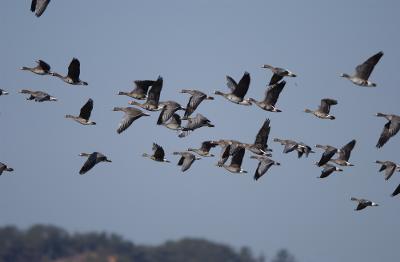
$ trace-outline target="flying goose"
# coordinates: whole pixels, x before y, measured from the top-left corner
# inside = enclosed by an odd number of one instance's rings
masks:
[[[32,0],[31,5],[30,11],[35,13],[36,17],[40,17],[43,13],[47,7],[51,0]]]
[[[348,161],[350,157],[352,151],[356,143],[356,139],[355,141],[354,139],[348,143],[341,148],[339,154],[338,158],[334,159],[330,159],[330,161],[336,163],[337,165],[344,166],[355,166],[349,162]]]
[[[389,114],[377,113],[376,116],[381,117],[385,117],[388,121],[384,126],[379,139],[376,145],[377,148],[381,148],[389,139],[397,134],[400,128],[400,116],[392,114]]]
[[[155,143],[154,142],[152,147],[153,155],[148,155],[147,153],[143,153],[142,155],[143,157],[147,157],[155,161],[160,162],[171,162],[166,159],[165,160],[165,155],[164,151],[162,147]]]
[[[178,114],[174,113],[170,119],[170,120],[162,124],[164,126],[168,128],[169,129],[173,130],[178,131],[182,130],[181,123],[181,118]]]
[[[189,133],[189,132],[202,127],[205,126],[210,127],[214,127],[213,123],[212,125],[211,122],[211,121],[199,113],[198,112],[194,118],[189,118],[186,126],[182,128],[182,132],[178,135],[180,138],[187,136]]]
[[[199,149],[189,148],[188,147],[188,151],[194,152],[201,156],[206,157],[214,157],[214,155],[209,153],[211,148],[217,147],[218,143],[214,141],[203,141],[200,148]]]
[[[252,98],[247,99],[251,102],[254,103],[262,109],[266,111],[275,112],[282,112],[281,110],[275,107],[275,105],[278,99],[281,92],[286,84],[286,81],[281,81],[281,82],[273,84],[269,86],[265,93],[265,96],[263,101],[258,101]]]
[[[368,79],[372,72],[375,66],[379,61],[383,55],[384,53],[381,51],[369,58],[363,63],[359,65],[355,68],[355,74],[351,76],[344,73],[340,76],[348,79],[353,83],[360,86],[372,87],[376,87],[376,83],[374,83],[368,80]]]
[[[189,169],[195,160],[199,160],[202,158],[197,157],[193,154],[189,152],[175,152],[172,154],[176,155],[180,155],[181,156],[179,160],[177,165],[180,166],[182,166],[181,171],[184,172]]]
[[[73,58],[68,67],[68,74],[65,76],[60,75],[60,74],[55,72],[51,73],[51,75],[59,78],[66,83],[73,85],[88,85],[88,83],[80,79],[80,62],[77,58]]]
[[[4,171],[6,171],[10,172],[14,171],[14,169],[9,167],[5,164],[0,162],[0,177]]]
[[[143,116],[151,116],[136,108],[130,107],[114,107],[113,111],[123,111],[125,114],[123,118],[118,127],[117,132],[119,134],[123,132],[125,130],[137,119]]]
[[[230,165],[221,164],[223,165],[220,165],[230,172],[235,173],[247,173],[247,171],[243,170],[241,167],[242,162],[245,152],[245,148],[243,147],[238,146],[234,151],[231,158],[231,161]]]
[[[360,199],[353,197],[351,197],[351,200],[354,201],[358,202],[358,204],[355,210],[356,211],[362,210],[363,209],[367,207],[368,206],[379,206],[378,204],[373,202],[369,200],[364,199]]]
[[[330,110],[330,107],[333,105],[337,105],[338,101],[333,99],[327,98],[323,98],[325,99],[321,99],[321,102],[319,108],[316,110],[305,109],[304,112],[309,113],[311,113],[317,117],[323,119],[327,119],[334,120],[335,118],[334,116],[329,114]]]
[[[25,99],[29,100],[33,100],[36,102],[53,101],[57,101],[57,98],[54,97],[42,91],[33,91],[25,89],[21,90],[18,92],[23,94],[27,94],[31,95],[27,98]]]
[[[265,64],[261,67],[264,68],[266,68],[271,70],[273,72],[273,76],[272,76],[269,84],[270,86],[278,83],[283,77],[287,76],[292,77],[296,77],[296,74],[286,69],[277,67],[274,67],[270,65]]]
[[[293,151],[297,149],[298,145],[298,143],[296,141],[285,139],[274,138],[273,140],[274,142],[278,142],[282,145],[284,145],[283,153],[288,153]]]
[[[89,98],[87,102],[81,107],[79,116],[67,115],[64,117],[69,118],[70,118],[83,125],[96,125],[96,122],[91,121],[89,120],[93,106],[93,100]]]
[[[327,163],[322,166],[323,168],[322,172],[321,170],[321,176],[320,174],[319,178],[323,178],[327,177],[331,174],[336,171],[342,172],[343,170],[333,165]],[[316,164],[318,164],[317,162]]]
[[[157,125],[161,125],[168,121],[173,115],[176,111],[181,110],[185,110],[180,104],[174,101],[164,101],[166,102],[161,102],[160,101],[159,106],[162,106],[162,109],[159,116],[157,121]]]
[[[255,159],[257,159],[259,162],[256,170],[254,176],[254,180],[256,180],[256,181],[268,171],[271,166],[276,165],[280,166],[280,163],[273,160],[265,156],[252,155],[250,158]]]
[[[80,175],[82,175],[89,171],[91,169],[97,164],[101,162],[113,162],[106,157],[106,156],[101,153],[97,152],[92,152],[94,153],[80,153],[79,156],[81,156],[88,157],[88,158],[82,167],[79,172]]]
[[[204,93],[198,90],[192,90],[184,89],[179,92],[184,93],[186,93],[191,95],[187,104],[186,109],[184,115],[182,119],[185,120],[194,112],[203,100],[214,100],[214,97],[210,96],[208,96]]]
[[[119,95],[123,95],[128,96],[135,99],[142,100],[146,99],[147,98],[147,94],[149,87],[153,85],[155,81],[151,80],[136,80],[134,81],[135,87],[132,91],[128,92],[121,91],[117,94]]]
[[[391,161],[381,161],[377,160],[376,163],[381,164],[381,169],[380,167],[379,172],[385,171],[385,180],[388,180],[393,175],[395,171],[400,172],[400,165],[398,165],[395,163]]]
[[[147,98],[145,103],[141,104],[135,101],[130,101],[129,104],[138,106],[146,110],[151,111],[157,111],[162,109],[163,107],[159,105],[159,101],[160,95],[163,85],[163,79],[160,75],[157,80],[153,82],[153,84],[150,89],[148,93]]]
[[[217,141],[215,141],[215,143],[222,148],[221,149],[220,159],[217,164],[217,166],[221,167],[227,161],[229,157],[235,153],[237,149],[242,143],[236,140],[226,139],[221,139]]]
[[[308,157],[309,153],[315,153],[310,146],[309,146],[302,142],[298,142],[297,145],[296,150],[298,153],[298,158],[300,158],[304,155],[303,154],[307,157]]]
[[[250,101],[244,98],[248,90],[250,83],[250,74],[247,72],[245,72],[238,84],[232,77],[226,75],[227,85],[231,91],[231,93],[225,93],[218,91],[213,92],[217,95],[223,96],[224,97],[228,100],[234,103],[244,105],[251,105]]]
[[[400,183],[395,190],[391,195],[393,197],[399,194],[400,192]]]
[[[34,62],[38,63],[37,64],[36,67],[25,67],[25,66],[20,68],[20,69],[25,71],[29,71],[36,74],[41,75],[51,75],[54,73],[50,71],[51,69],[50,65],[45,62],[42,60],[38,60]]]
[[[272,150],[268,148],[267,142],[271,127],[270,126],[270,120],[266,119],[261,127],[258,132],[256,136],[255,140],[253,144],[248,144],[242,143],[241,145],[253,153],[259,155],[265,155],[270,156],[272,155],[267,152]]]
[[[338,149],[332,146],[328,145],[318,145],[317,143],[316,147],[319,148],[323,149],[325,150],[321,157],[321,158],[317,164],[318,166],[322,166],[328,162],[336,153],[340,153],[341,151],[341,149]]]
[[[10,93],[2,89],[0,89],[0,96],[3,95],[7,95]]]

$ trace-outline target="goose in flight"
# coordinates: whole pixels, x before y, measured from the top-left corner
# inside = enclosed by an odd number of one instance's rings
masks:
[[[265,96],[263,101],[256,101],[255,99],[251,98],[247,99],[251,102],[256,104],[257,106],[266,111],[275,112],[282,112],[281,110],[275,107],[275,105],[278,99],[281,92],[286,84],[286,81],[281,81],[281,82],[273,84],[269,86],[265,93]]]
[[[135,87],[132,91],[128,92],[121,91],[117,94],[119,95],[123,95],[128,96],[135,99],[142,100],[146,99],[147,97],[147,93],[149,88],[153,85],[155,81],[151,80],[136,80],[134,81]]]
[[[174,101],[167,101],[165,102],[161,102],[160,101],[159,106],[162,106],[162,109],[159,116],[157,121],[157,125],[161,125],[165,123],[174,115],[176,111],[181,110],[185,110],[180,104]]]
[[[188,148],[188,151],[194,152],[201,156],[206,157],[214,157],[214,155],[210,153],[211,148],[213,148],[217,146],[218,144],[217,142],[208,140],[209,141],[204,141],[201,143],[201,147],[198,149],[192,148]]]
[[[79,156],[89,157],[83,165],[79,172],[80,175],[82,175],[89,171],[91,169],[97,164],[101,162],[113,162],[106,157],[106,156],[101,153],[97,152],[94,152],[90,154],[88,153],[80,153]]]
[[[385,117],[388,121],[384,126],[379,139],[376,145],[377,148],[380,148],[384,146],[384,145],[389,139],[397,134],[400,128],[400,116],[392,114],[389,114],[377,113],[376,116],[381,117]]]
[[[30,95],[29,96],[29,97],[25,99],[29,100],[33,100],[36,102],[53,101],[57,101],[57,98],[54,97],[42,91],[33,91],[25,89],[21,90],[20,89],[19,93],[26,94]]]
[[[323,168],[322,172],[321,170],[321,176],[320,174],[319,178],[325,178],[327,177],[331,174],[336,171],[342,172],[343,170],[333,165],[327,163],[322,166]],[[316,164],[318,164],[317,162]]]
[[[185,120],[195,111],[202,101],[207,100],[214,100],[214,97],[206,95],[206,94],[198,90],[192,90],[184,89],[179,92],[184,93],[186,93],[191,95],[187,104],[186,109],[184,115],[182,119]]]
[[[255,139],[254,143],[252,144],[241,143],[240,145],[253,153],[259,155],[263,155],[270,156],[272,155],[267,152],[273,150],[269,149],[267,143],[271,127],[270,124],[270,120],[266,119],[261,127],[258,132]]]
[[[283,153],[285,153],[285,154],[293,151],[297,149],[298,145],[298,143],[297,142],[293,140],[285,139],[274,138],[273,141],[276,142],[281,143],[279,144],[284,145]]]
[[[376,87],[376,83],[374,83],[368,80],[375,66],[379,61],[383,55],[384,53],[381,51],[369,58],[363,63],[359,65],[355,68],[355,73],[351,76],[344,73],[340,76],[348,79],[353,83],[360,86],[372,87]]]
[[[229,157],[229,156],[233,154],[237,148],[241,143],[240,142],[235,140],[230,140],[222,139],[218,141],[215,141],[215,143],[221,147],[220,159],[219,160],[217,164],[217,166],[221,167],[224,163],[225,164]]]
[[[378,204],[373,202],[369,200],[364,199],[360,199],[353,197],[351,197],[351,200],[354,201],[358,202],[358,204],[355,210],[356,211],[362,210],[363,209],[369,206],[379,206]]]
[[[338,101],[333,99],[327,98],[323,98],[325,99],[321,99],[321,102],[319,108],[316,110],[305,109],[304,112],[309,113],[311,113],[317,117],[323,119],[327,119],[334,120],[335,118],[334,116],[329,114],[330,110],[330,107],[333,105],[337,105]]]
[[[143,153],[142,155],[143,157],[147,157],[155,161],[160,162],[170,162],[165,157],[165,153],[162,147],[159,145],[155,143],[153,143],[152,149],[153,153],[152,155],[146,154],[148,153]]]
[[[221,164],[223,165],[220,165],[230,172],[235,173],[247,173],[247,171],[246,171],[241,168],[242,162],[245,152],[245,148],[240,146],[238,146],[234,151],[232,155],[230,165]]]
[[[254,176],[254,180],[256,180],[256,181],[268,171],[271,166],[276,165],[280,166],[280,163],[273,160],[265,156],[253,155],[249,157],[255,160],[256,158],[259,162],[256,170]]]
[[[43,14],[51,0],[32,0],[31,5],[30,11],[35,13],[36,17],[40,17]]]
[[[125,113],[125,114],[117,129],[117,133],[119,134],[123,132],[125,130],[137,119],[143,116],[149,116],[151,115],[147,114],[140,110],[136,108],[130,107],[114,107],[113,111],[121,111]]]
[[[58,73],[54,72],[51,73],[51,75],[59,78],[66,83],[73,85],[88,85],[88,83],[80,79],[80,62],[77,58],[73,58],[68,67],[68,72],[66,76],[63,76]]]
[[[189,152],[175,152],[172,154],[176,155],[180,155],[181,156],[179,160],[177,165],[180,166],[181,166],[181,171],[184,172],[190,168],[194,161],[202,159],[198,157],[197,157],[193,154]]]
[[[318,166],[322,166],[326,164],[336,153],[340,153],[341,151],[341,149],[338,149],[332,146],[328,145],[316,145],[317,148],[320,148],[325,150],[321,157],[321,158],[317,164]]]
[[[300,143],[297,143],[296,151],[298,152],[298,158],[301,158],[303,155],[304,154],[307,158],[310,153],[315,153],[310,146],[309,146],[302,142],[298,142]]]
[[[38,61],[34,61],[38,64],[34,67],[21,67],[21,70],[28,71],[29,71],[36,74],[41,75],[51,75],[54,73],[50,71],[51,69],[50,65],[44,61],[42,60],[36,60]]]
[[[159,101],[160,95],[163,85],[163,79],[160,75],[158,78],[153,84],[148,92],[147,98],[145,103],[141,104],[135,101],[130,101],[129,104],[138,106],[146,110],[151,111],[157,111],[161,110],[164,106],[159,105]]]
[[[395,171],[400,172],[400,165],[398,165],[395,163],[391,161],[383,161],[377,160],[376,163],[381,164],[381,169],[380,167],[379,172],[385,171],[385,180],[388,180],[393,175]]]
[[[10,172],[14,171],[14,169],[10,167],[9,167],[5,164],[0,162],[0,177],[4,171]]]
[[[356,143],[356,140],[354,139],[352,140],[341,148],[339,154],[338,158],[334,159],[331,159],[330,161],[338,165],[343,166],[355,166],[349,162],[348,161],[350,157],[352,151]]]
[[[267,64],[265,64],[261,67],[264,68],[269,69],[272,71],[273,75],[271,78],[269,85],[273,85],[277,84],[280,80],[287,76],[290,77],[296,77],[296,74],[286,69],[272,66]]]
[[[3,95],[7,95],[10,93],[2,89],[0,89],[0,96]]]
[[[245,96],[249,88],[250,82],[250,74],[247,72],[245,72],[238,84],[232,77],[226,75],[227,85],[231,91],[230,93],[224,93],[219,91],[215,91],[214,93],[221,96],[234,103],[244,105],[251,105],[251,103],[248,99],[244,99]]]
[[[190,134],[189,133],[189,132],[194,130],[205,126],[208,127],[214,127],[213,123],[212,125],[211,122],[211,121],[199,113],[198,112],[194,118],[189,118],[186,126],[182,128],[182,132],[177,136],[181,138],[184,137],[185,137]]]
[[[67,115],[64,117],[69,118],[70,118],[83,125],[96,125],[96,122],[89,120],[93,106],[93,100],[89,98],[87,102],[81,107],[79,116]]]

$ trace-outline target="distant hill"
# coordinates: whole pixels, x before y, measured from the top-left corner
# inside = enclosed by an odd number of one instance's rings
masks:
[[[162,245],[156,246],[137,245],[129,241],[125,240],[120,236],[115,234],[97,233],[81,233],[71,234],[64,230],[58,227],[45,225],[36,225],[26,230],[20,230],[13,226],[0,227],[0,261],[11,262],[41,261],[68,262],[123,262],[127,261],[134,262],[250,262],[264,262],[265,260],[263,256],[255,258],[249,248],[243,247],[239,252],[226,245],[214,243],[204,239],[186,238],[176,241],[168,241]],[[286,250],[280,250],[272,261],[275,262],[293,262],[294,258]]]

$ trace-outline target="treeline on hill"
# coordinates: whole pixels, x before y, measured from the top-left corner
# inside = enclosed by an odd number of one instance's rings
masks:
[[[153,246],[137,245],[115,234],[97,233],[80,233],[70,234],[66,231],[58,227],[43,225],[36,225],[26,230],[20,230],[13,226],[0,227],[0,261],[20,262],[33,261],[80,262],[92,262],[96,261],[113,262],[117,261],[148,262],[261,262],[266,262],[265,256],[254,257],[250,249],[246,247],[244,247],[237,251],[228,246],[201,239],[186,238],[178,241],[169,241],[159,246]],[[285,250],[280,250],[271,261],[274,262],[295,262],[294,257]]]

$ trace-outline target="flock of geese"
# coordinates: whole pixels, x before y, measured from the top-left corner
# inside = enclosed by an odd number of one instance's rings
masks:
[[[204,100],[215,100],[210,96],[199,90],[192,90],[184,89],[179,92],[190,95],[185,108],[175,101],[159,101],[163,85],[163,79],[160,75],[156,80],[134,80],[135,88],[129,92],[121,91],[118,95],[127,96],[133,99],[129,104],[136,107],[114,107],[113,111],[122,111],[124,115],[116,130],[119,135],[130,127],[134,121],[142,117],[151,115],[141,110],[152,112],[160,111],[157,124],[178,132],[178,137],[183,138],[201,127],[215,127],[208,118],[199,113],[193,114]],[[184,151],[172,153],[179,156],[178,164],[183,172],[187,171],[199,157],[215,157],[210,151],[218,145],[221,149],[220,158],[216,165],[224,168],[231,173],[247,173],[241,166],[246,150],[253,154],[249,158],[259,161],[254,174],[254,179],[259,180],[273,165],[280,166],[279,162],[272,160],[272,150],[268,145],[268,139],[271,127],[270,120],[266,118],[256,135],[253,143],[245,143],[231,139],[210,140],[202,142],[199,148],[189,148]],[[250,74],[246,71],[237,83],[231,76],[226,76],[226,83],[229,92],[216,91],[213,93],[235,104],[247,106],[256,105],[267,112],[283,112],[275,106],[280,94],[286,84],[285,77],[297,77],[294,73],[286,69],[265,64],[261,67],[272,71],[272,76],[268,84],[263,101],[245,97],[250,85]],[[344,171],[340,167],[354,166],[349,161],[352,151],[356,144],[356,140],[352,140],[340,148],[329,145],[318,145],[314,147],[324,150],[320,159],[315,165],[322,168],[319,178],[326,178],[334,172]],[[66,83],[72,85],[88,85],[88,83],[80,79],[80,63],[77,58],[73,58],[68,67],[68,72],[65,76],[52,71],[50,65],[42,60],[38,60],[36,67],[22,67],[21,70],[29,71],[38,75],[47,75],[59,78]],[[383,52],[378,52],[356,67],[353,75],[341,74],[355,85],[367,87],[376,87],[375,83],[368,80],[375,66],[383,56]],[[378,113],[375,115],[388,119],[375,147],[380,148],[400,130],[400,115]],[[292,140],[275,138],[272,140],[284,146],[283,153],[297,152],[298,158],[314,153],[311,146]],[[321,119],[335,120],[335,116],[330,113],[331,106],[337,105],[337,101],[330,98],[322,98],[318,108],[314,110],[307,109],[303,111]],[[79,115],[66,115],[65,117],[73,120],[82,125],[97,125],[90,118],[94,103],[92,99],[88,100],[81,108]],[[79,174],[83,175],[100,162],[112,162],[105,155],[99,152],[83,153],[79,155],[87,158],[80,170]],[[19,92],[28,95],[27,100],[32,100],[36,102],[57,101],[57,98],[43,91],[36,91],[24,89]],[[165,152],[162,146],[153,142],[152,153],[144,153],[143,156],[158,162],[170,162],[165,156]],[[390,161],[375,161],[382,166],[379,171],[385,171],[385,179],[388,180],[396,171],[400,171],[400,165]],[[32,0],[31,9],[38,17],[44,12],[50,0]],[[358,203],[355,210],[360,210],[370,206],[378,206],[378,204],[366,199],[352,197],[351,200]],[[10,172],[14,170],[3,163],[0,163],[0,175],[5,171]],[[391,195],[394,196],[400,193],[400,184]],[[0,89],[0,96],[9,94],[7,91]],[[180,110],[184,112],[182,116],[176,113]],[[182,121],[186,121],[186,125],[182,125]]]

